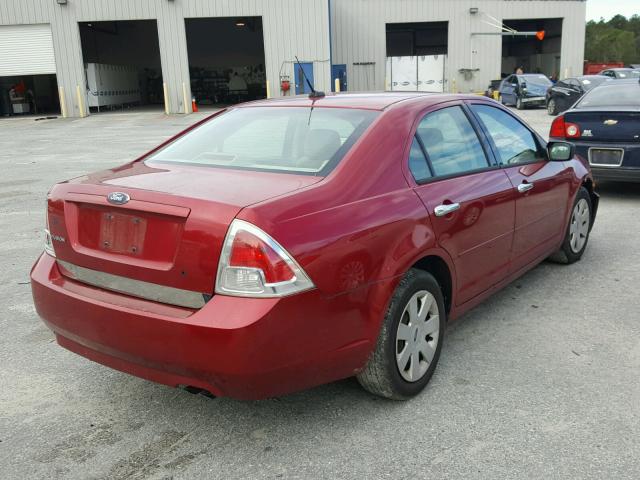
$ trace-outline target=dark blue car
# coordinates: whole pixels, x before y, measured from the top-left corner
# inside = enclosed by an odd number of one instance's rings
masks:
[[[637,79],[606,82],[586,93],[572,108],[556,118],[552,124],[550,132],[550,140],[568,140],[575,144],[577,154],[588,160],[595,179],[631,182],[640,182],[640,83]]]
[[[501,83],[499,89],[499,101],[505,105],[512,105],[521,110],[531,106],[544,106],[546,103],[546,95],[549,88],[553,85],[550,79],[543,74],[512,74],[505,78]]]

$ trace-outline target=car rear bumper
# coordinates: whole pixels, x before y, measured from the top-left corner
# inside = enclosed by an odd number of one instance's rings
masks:
[[[54,332],[60,345],[91,360],[134,375],[171,386],[192,386],[206,390],[217,396],[228,396],[241,399],[257,399],[280,395],[350,376],[365,364],[373,344],[358,310],[362,305],[350,304],[349,297],[326,299],[317,290],[279,299],[252,299],[215,295],[200,311],[174,307],[99,289],[62,276],[54,258],[44,253],[34,265],[31,275],[32,291],[37,312]]]
[[[532,105],[545,105],[546,103],[546,97],[544,96],[538,96],[534,97],[522,97],[522,102],[526,104],[527,106]]]
[[[591,167],[593,176],[596,180],[603,181],[632,182],[640,182],[640,168],[626,167]]]
[[[588,161],[590,160],[589,150],[598,148],[620,150],[624,152],[621,166],[610,166],[594,165],[589,162],[593,177],[598,181],[640,182],[640,144],[634,143],[605,143],[576,141],[574,143],[576,147],[576,153]]]

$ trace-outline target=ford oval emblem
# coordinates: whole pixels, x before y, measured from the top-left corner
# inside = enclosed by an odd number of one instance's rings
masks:
[[[121,205],[125,204],[130,200],[130,196],[126,193],[120,192],[112,192],[107,195],[107,201],[112,204]]]

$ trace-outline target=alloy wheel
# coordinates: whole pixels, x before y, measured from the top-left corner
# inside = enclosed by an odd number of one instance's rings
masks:
[[[547,106],[548,114],[551,115],[555,115],[556,113],[556,105],[555,100],[551,99],[551,101],[550,99]]]
[[[403,379],[409,382],[415,382],[421,379],[427,372],[437,349],[439,338],[439,311],[437,302],[434,296],[426,290],[422,290],[413,294],[404,309],[397,329],[395,350],[397,367]]]
[[[570,232],[570,237],[569,241],[572,252],[577,253],[581,251],[586,242],[590,224],[590,214],[588,202],[582,197],[575,206],[572,213],[569,234]]]

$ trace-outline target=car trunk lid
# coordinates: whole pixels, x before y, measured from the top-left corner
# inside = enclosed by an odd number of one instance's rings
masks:
[[[581,134],[580,141],[606,143],[623,142],[636,142],[640,141],[640,112],[638,109],[625,111],[609,111],[605,112],[600,110],[579,109],[567,112],[565,116],[565,122],[578,124]]]
[[[146,298],[158,291],[157,302],[176,293],[159,287],[166,287],[184,292],[195,292],[206,297],[213,293],[219,257],[228,226],[243,207],[319,182],[319,177],[259,172],[242,172],[230,170],[192,167],[188,168],[167,166],[156,168],[138,164],[130,165],[58,185],[49,194],[48,221],[57,259],[63,273],[96,286]],[[126,203],[113,204],[106,198],[113,193],[123,193],[130,198]],[[182,306],[197,306],[188,302]]]

